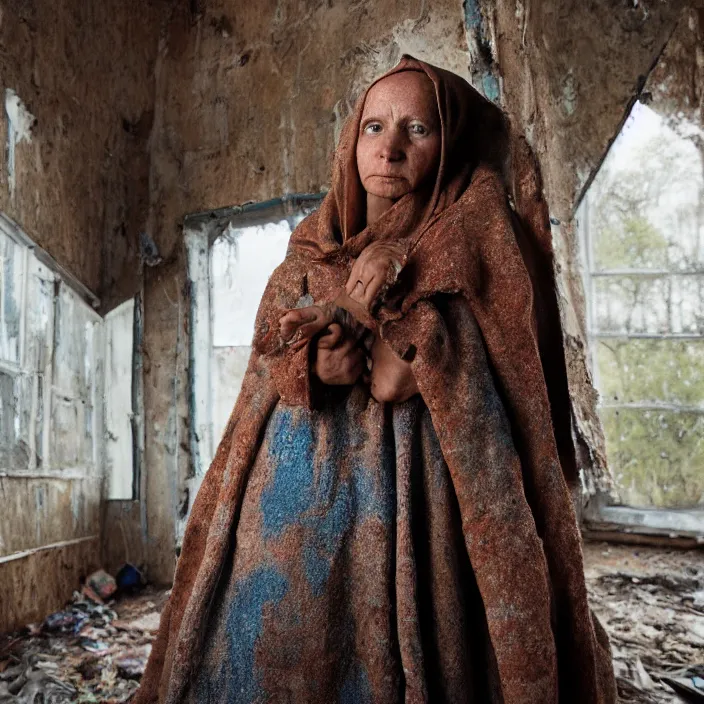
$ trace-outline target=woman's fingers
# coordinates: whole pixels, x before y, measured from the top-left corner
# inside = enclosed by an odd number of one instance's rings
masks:
[[[387,282],[393,281],[402,268],[403,250],[399,245],[388,243],[373,243],[363,251],[353,265],[349,278],[345,286],[345,290],[348,296],[370,308]]]
[[[295,348],[299,348],[328,326],[332,321],[332,315],[330,311],[319,306],[310,306],[308,307],[289,311],[279,319],[280,337]]]
[[[347,282],[345,286],[345,290],[348,295],[352,295],[353,291],[359,286],[364,287],[365,283],[363,272],[364,266],[364,261],[358,258],[353,265]]]
[[[387,279],[386,270],[377,270],[366,286],[363,296],[362,301],[366,306],[368,308],[370,308],[377,298]]]
[[[318,313],[310,307],[309,308],[295,309],[290,310],[283,316],[279,319],[280,335],[286,342],[292,338],[296,331],[304,324],[316,320]]]
[[[328,326],[318,341],[318,349],[333,349],[343,340],[344,334],[342,326],[336,323],[335,323]]]

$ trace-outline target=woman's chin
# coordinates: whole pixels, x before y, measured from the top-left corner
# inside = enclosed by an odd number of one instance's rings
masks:
[[[375,177],[364,183],[365,190],[370,194],[380,198],[391,200],[397,200],[409,193],[411,189],[407,181],[403,179],[396,179]]]

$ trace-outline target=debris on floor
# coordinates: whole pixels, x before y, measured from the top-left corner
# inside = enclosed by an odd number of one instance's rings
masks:
[[[160,614],[169,592],[147,588],[135,596],[123,596],[114,601],[105,602],[117,589],[115,580],[106,573],[102,572],[89,576],[81,593],[76,592],[72,601],[62,610],[49,616],[40,624],[31,624],[21,633],[0,637],[0,704],[56,704],[67,702],[115,704],[128,701],[137,689],[159,625]],[[129,582],[132,588],[139,586],[131,574]]]
[[[683,551],[587,542],[584,549],[585,570],[592,608],[599,617],[610,638],[620,698],[623,703],[654,704],[680,702],[704,702],[704,550]]]
[[[610,636],[621,703],[628,704],[672,704],[676,702],[704,702],[704,551],[682,551],[589,542],[584,545],[585,571],[592,606]],[[64,609],[46,618],[42,624],[30,625],[21,633],[0,637],[0,704],[57,704],[67,702],[116,704],[129,701],[139,684],[159,623],[159,615],[170,592],[151,589],[140,590],[140,576],[132,567],[117,574],[118,595],[137,589],[137,596],[123,596],[107,603],[100,595],[113,591],[110,575],[91,575],[84,587]]]

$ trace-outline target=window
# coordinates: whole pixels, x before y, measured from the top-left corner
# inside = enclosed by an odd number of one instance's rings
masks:
[[[600,395],[600,415],[605,431],[608,461],[624,505],[681,509],[704,505],[704,280],[704,176],[699,127],[679,114],[670,119],[637,102],[581,205],[578,215],[586,257],[587,313],[595,379]]]
[[[102,319],[96,314],[80,292],[54,270],[10,221],[0,217],[0,471],[6,474],[87,477],[99,474],[102,424],[102,371],[101,367]]]
[[[320,196],[294,196],[266,203],[187,218],[185,231],[191,288],[191,381],[192,436],[191,441],[195,477],[198,481],[209,466],[241,387],[250,354],[256,313],[269,276],[285,256],[289,238],[296,225],[317,206]]]
[[[139,339],[134,340],[135,316],[140,309],[131,299],[103,319],[93,310],[94,297],[33,244],[12,222],[0,215],[0,475],[101,480],[107,473],[107,499],[132,499],[137,497],[138,440],[141,430],[138,389],[133,383]]]

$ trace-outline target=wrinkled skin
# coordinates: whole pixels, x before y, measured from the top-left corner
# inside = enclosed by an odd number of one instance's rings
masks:
[[[375,84],[366,97],[356,151],[359,176],[367,195],[367,223],[372,224],[401,197],[421,187],[433,178],[437,172],[441,143],[436,97],[431,81],[423,73],[407,72],[390,76]],[[283,340],[295,346],[302,346],[319,335],[313,357],[313,372],[325,385],[350,385],[356,383],[364,370],[364,352],[352,333],[333,321],[334,310],[319,305],[287,311],[280,321],[280,333]],[[355,261],[345,288],[346,296],[367,311],[371,311],[404,266],[403,249],[395,242],[377,241],[369,245]],[[371,393],[377,401],[392,403],[404,401],[419,392],[409,363],[400,359],[377,335],[370,349]]]

